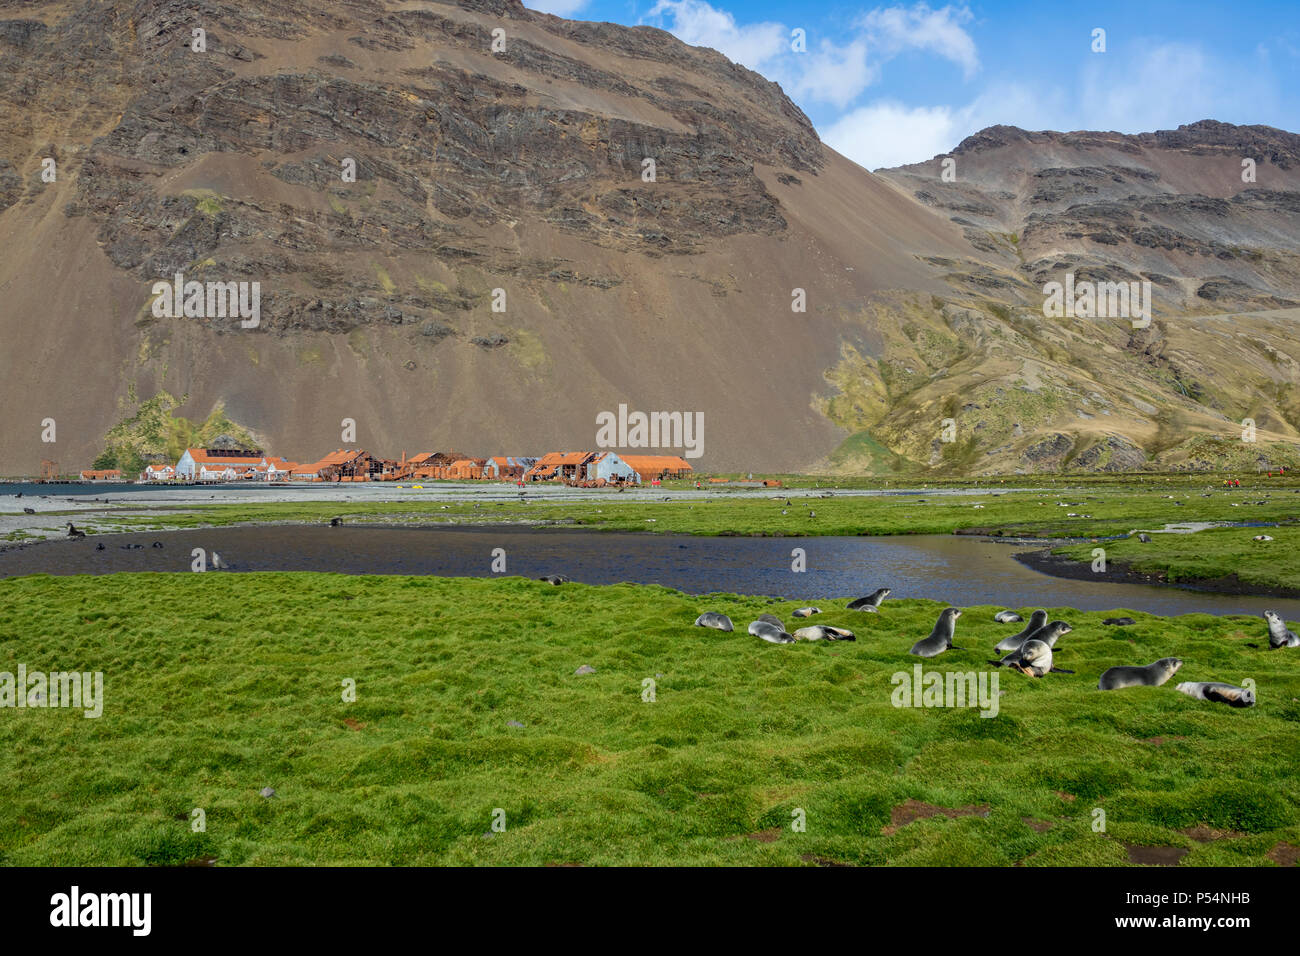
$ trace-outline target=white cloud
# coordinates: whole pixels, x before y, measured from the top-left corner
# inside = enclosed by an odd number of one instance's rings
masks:
[[[569,17],[579,12],[589,4],[590,0],[524,0],[524,6],[539,12],[551,14],[562,17]]]
[[[923,2],[908,8],[899,6],[875,9],[859,18],[856,25],[879,51],[888,57],[907,50],[922,50],[934,53],[961,66],[968,79],[980,68],[975,42],[962,26],[974,18],[968,7],[947,6],[934,11]]]
[[[947,151],[953,145],[958,121],[952,109],[945,106],[909,108],[893,101],[882,101],[855,109],[821,132],[822,139],[830,147],[868,169],[913,163]]]
[[[659,0],[646,16],[688,44],[710,47],[777,82],[793,97],[845,107],[880,78],[881,64],[902,52],[913,49],[933,53],[960,65],[968,76],[979,67],[974,41],[962,26],[973,18],[966,7],[947,6],[935,11],[922,2],[911,7],[878,8],[856,19],[841,43],[825,36],[811,44],[807,52],[795,54],[791,47],[791,30],[787,25],[773,22],[740,25],[731,13],[714,7],[705,0]]]
[[[964,106],[956,107],[947,105],[908,107],[892,100],[881,100],[853,110],[819,132],[824,143],[869,170],[921,162],[949,152],[967,136],[993,125],[1013,125],[1032,130],[1053,128],[1053,118],[1060,115],[1064,96],[1060,90],[1037,87],[1032,89],[1014,84],[1005,84],[989,88]]]
[[[689,45],[711,47],[734,61],[757,71],[781,54],[789,51],[789,32],[782,24],[769,22],[740,26],[729,12],[715,8],[703,0],[659,0],[646,16],[651,18],[670,17],[672,21],[671,33]]]

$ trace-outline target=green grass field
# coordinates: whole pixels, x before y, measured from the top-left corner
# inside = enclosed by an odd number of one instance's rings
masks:
[[[339,864],[1126,864],[1146,846],[1187,850],[1181,865],[1257,865],[1292,859],[1299,843],[1300,651],[1250,650],[1246,642],[1267,643],[1262,620],[1191,615],[1169,620],[1133,612],[1134,627],[1102,627],[1103,614],[1051,609],[1077,628],[1061,640],[1058,665],[1078,672],[1036,680],[1000,672],[999,714],[985,719],[974,709],[894,708],[891,674],[912,671],[911,644],[928,633],[942,604],[888,601],[879,616],[843,611],[843,601],[821,602],[819,622],[852,627],[857,643],[768,645],[742,632],[762,610],[788,619],[793,603],[734,596],[692,597],[657,587],[550,585],[523,580],[210,573],[0,580],[0,669],[104,671],[105,704],[99,720],[56,709],[0,709],[0,861],[10,865],[173,864],[214,857],[218,865]],[[958,624],[958,650],[924,664],[926,671],[984,671],[994,642],[1018,628],[992,622],[993,608],[968,608]],[[1187,662],[1166,686],[1101,693],[1095,683],[1104,667],[1173,655]],[[1259,706],[1240,710],[1192,699],[1173,690],[1178,680],[1247,680],[1256,681]],[[705,608],[728,612],[740,629],[732,635],[690,626]],[[190,829],[195,807],[207,814],[204,833]],[[1094,832],[1094,809],[1105,810],[1106,832]],[[356,703],[341,699],[348,679],[356,681]],[[646,678],[656,681],[654,702],[642,700]],[[504,811],[504,831],[492,830],[496,809]]]

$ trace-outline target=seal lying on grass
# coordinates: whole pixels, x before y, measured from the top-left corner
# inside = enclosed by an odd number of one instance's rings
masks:
[[[1253,690],[1219,682],[1183,682],[1176,686],[1178,691],[1201,700],[1224,703],[1236,708],[1250,707],[1255,705],[1255,694]]]
[[[783,626],[773,624],[764,620],[755,620],[749,624],[748,629],[749,634],[771,643],[782,644],[793,643],[796,639],[784,630]]]
[[[1104,691],[1139,686],[1161,686],[1181,667],[1182,661],[1176,658],[1164,658],[1144,666],[1117,666],[1109,668],[1100,675],[1098,688]]]
[[[721,613],[709,611],[702,614],[694,621],[695,626],[714,628],[723,631],[729,632],[733,631],[733,623],[729,617]]]
[[[856,637],[852,631],[825,625],[814,625],[796,630],[793,636],[798,640],[814,641],[819,640],[838,640],[855,641]]]
[[[1003,610],[996,613],[993,620],[998,623],[1014,623],[1023,621],[1021,615],[1016,612],[1009,610]]]

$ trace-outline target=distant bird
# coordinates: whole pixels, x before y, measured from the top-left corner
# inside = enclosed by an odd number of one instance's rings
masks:
[[[220,558],[219,554],[213,551],[212,560],[212,565],[213,569],[219,569],[224,566]]]
[[[23,496],[23,492],[18,492],[15,497],[20,498],[24,497]]]
[[[81,539],[86,537],[85,533],[75,528],[75,527],[71,522],[67,522],[67,537],[73,539]]]
[[[811,517],[816,517],[815,511],[814,510],[810,510],[808,515],[811,519]]]
[[[36,514],[35,509],[28,507],[24,507],[23,511],[27,514]]]

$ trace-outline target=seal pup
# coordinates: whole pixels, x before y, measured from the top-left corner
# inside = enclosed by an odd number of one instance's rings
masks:
[[[72,522],[67,522],[67,537],[73,539],[81,539],[86,537],[85,532],[75,528]]]
[[[733,631],[733,623],[729,617],[723,614],[716,612],[709,611],[700,615],[694,622],[695,626],[714,628],[723,631],[729,632]]]
[[[1052,648],[1045,642],[1035,639],[1029,639],[1018,648],[1000,660],[989,659],[989,663],[999,667],[1005,666],[1019,671],[1027,676],[1039,678],[1050,672],[1073,674],[1074,672],[1053,667],[1053,657]]]
[[[1108,618],[1103,620],[1103,625],[1114,626],[1128,626],[1136,623],[1134,619],[1130,617],[1118,617],[1116,618]]]
[[[995,651],[1005,653],[1017,649],[1047,623],[1047,612],[1041,609],[1033,611],[1029,622],[1022,631],[999,642],[995,647]]]
[[[1065,621],[1052,621],[1043,627],[1024,643],[1030,640],[1037,640],[1044,643],[1050,648],[1054,648],[1056,641],[1063,635],[1072,631],[1073,627]]]
[[[756,620],[768,623],[780,628],[784,629],[784,624],[781,619],[769,613],[763,613],[758,616]]]
[[[26,514],[37,514],[34,508],[28,507],[24,507],[22,511]]]
[[[1100,675],[1098,689],[1104,691],[1140,686],[1161,686],[1182,666],[1182,659],[1172,658],[1163,658],[1144,666],[1116,666],[1109,668]]]
[[[856,610],[861,611],[876,612],[883,601],[891,592],[891,588],[880,588],[868,596],[851,601],[847,606],[847,610]]]
[[[1183,682],[1175,687],[1178,691],[1197,699],[1228,704],[1233,707],[1240,708],[1255,706],[1255,695],[1253,690],[1219,682]]]
[[[1021,615],[1013,611],[1007,610],[997,612],[994,617],[994,621],[998,623],[1014,623],[1023,621]]]
[[[819,640],[838,640],[855,641],[856,637],[852,631],[845,629],[824,625],[814,625],[796,630],[793,636],[798,640],[814,641]]]
[[[569,582],[569,580],[566,576],[553,574],[540,577],[537,579],[540,581],[546,582],[556,586]]]
[[[815,614],[821,613],[821,609],[816,607],[803,607],[794,610],[792,613],[793,616],[799,618],[805,618]]]
[[[795,642],[795,638],[778,625],[774,625],[764,620],[755,620],[748,625],[748,633],[770,643],[783,644]]]
[[[1300,636],[1288,629],[1282,618],[1275,611],[1264,611],[1263,616],[1268,623],[1269,639],[1270,648],[1277,649],[1284,647],[1295,647],[1300,646]]]
[[[964,650],[964,648],[957,647],[952,643],[955,631],[955,620],[963,614],[960,609],[949,607],[941,613],[929,637],[916,643],[909,652],[912,655],[931,658],[950,649]]]
[[[331,517],[329,524],[332,527],[337,527],[341,526],[343,522],[341,517]]]

